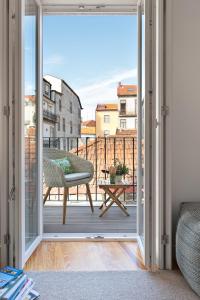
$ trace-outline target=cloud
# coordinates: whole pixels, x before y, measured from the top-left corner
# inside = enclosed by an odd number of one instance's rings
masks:
[[[44,59],[44,65],[62,65],[64,62],[64,57],[58,54],[54,54]]]
[[[102,103],[117,102],[117,93],[116,89],[117,89],[118,82],[127,81],[129,82],[127,83],[135,83],[135,82],[137,78],[137,69],[132,69],[128,70],[125,70],[112,75],[111,77],[107,77],[102,80],[97,82],[97,80],[93,83],[76,90],[76,91],[80,98],[82,103],[83,108],[82,115],[83,119],[94,118],[95,116],[95,110],[96,106],[98,103]],[[128,82],[122,82],[125,84]]]

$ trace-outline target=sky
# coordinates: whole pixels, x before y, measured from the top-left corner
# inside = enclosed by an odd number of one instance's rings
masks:
[[[117,86],[119,82],[126,84],[137,84],[137,20],[136,16],[45,16],[43,22],[43,71],[44,75],[49,74],[54,75],[65,80],[79,96],[83,107],[82,114],[83,120],[91,119],[95,119],[95,109],[97,104],[102,103],[112,103],[117,102]]]

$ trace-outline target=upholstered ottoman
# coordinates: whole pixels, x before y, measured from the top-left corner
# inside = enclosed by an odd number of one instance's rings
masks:
[[[183,275],[188,283],[195,292],[200,296],[200,202],[196,203],[183,203],[181,206],[180,217],[178,223],[176,235],[176,257],[178,265]]]

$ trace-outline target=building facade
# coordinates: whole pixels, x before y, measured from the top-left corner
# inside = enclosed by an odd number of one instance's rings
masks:
[[[137,85],[122,85],[120,82],[117,89],[118,102],[119,118],[119,120],[118,127],[123,130],[128,129],[136,129],[137,127]]]
[[[51,85],[47,80],[43,79],[43,137],[45,138],[49,137],[51,138],[56,136],[55,133],[56,124],[57,120],[57,116],[55,111],[56,103],[55,99],[52,98],[52,94]]]
[[[116,131],[118,127],[118,105],[116,104],[98,104],[96,108],[96,136],[99,137],[107,136],[111,135],[115,135]]]
[[[60,144],[60,148],[67,150],[71,149],[76,146],[77,142],[77,138],[81,137],[81,114],[82,106],[79,97],[67,83],[63,80],[50,75],[46,75],[44,79],[51,84],[51,98],[53,102],[54,100],[55,113],[57,116],[57,120],[55,125],[55,129],[54,136],[59,138]]]

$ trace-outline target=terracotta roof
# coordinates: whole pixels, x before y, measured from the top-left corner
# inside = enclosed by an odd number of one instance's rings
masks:
[[[94,120],[86,120],[88,121],[83,121],[82,124],[82,126],[91,127],[96,127],[96,121]]]
[[[132,137],[130,136],[135,137],[137,137],[137,130],[135,129],[117,129],[116,132],[116,136],[118,137],[122,136],[121,137],[123,136],[124,137]]]
[[[81,157],[86,158],[94,164],[95,172],[94,177],[90,184],[91,192],[94,193],[96,192],[95,178],[104,180],[105,176],[102,172],[103,169],[108,169],[114,162],[114,158],[118,159],[123,163],[125,159],[125,163],[129,169],[129,173],[127,177],[131,182],[133,179],[133,165],[134,167],[134,177],[136,176],[137,158],[136,140],[132,137],[129,136],[124,139],[124,137],[118,137],[98,138],[94,139],[92,138],[88,141],[87,146],[84,144],[79,147],[78,150],[76,148],[69,151],[77,154]],[[79,188],[79,192],[83,192],[84,187],[80,186]],[[103,192],[97,188],[98,194]],[[104,154],[106,149],[106,155]],[[74,189],[74,193],[77,191]],[[126,142],[124,146],[124,141]],[[125,153],[123,152],[125,148]],[[87,156],[85,155],[87,151]]]
[[[33,102],[35,102],[35,97],[37,96],[33,95],[26,95],[25,98],[25,100]]]
[[[88,135],[86,134],[91,135],[95,135],[96,133],[96,127],[82,127],[81,130],[81,134]]]
[[[104,104],[97,104],[96,111],[118,111],[118,104],[108,103]]]
[[[122,85],[120,82],[117,89],[117,96],[137,96],[137,85]]]

